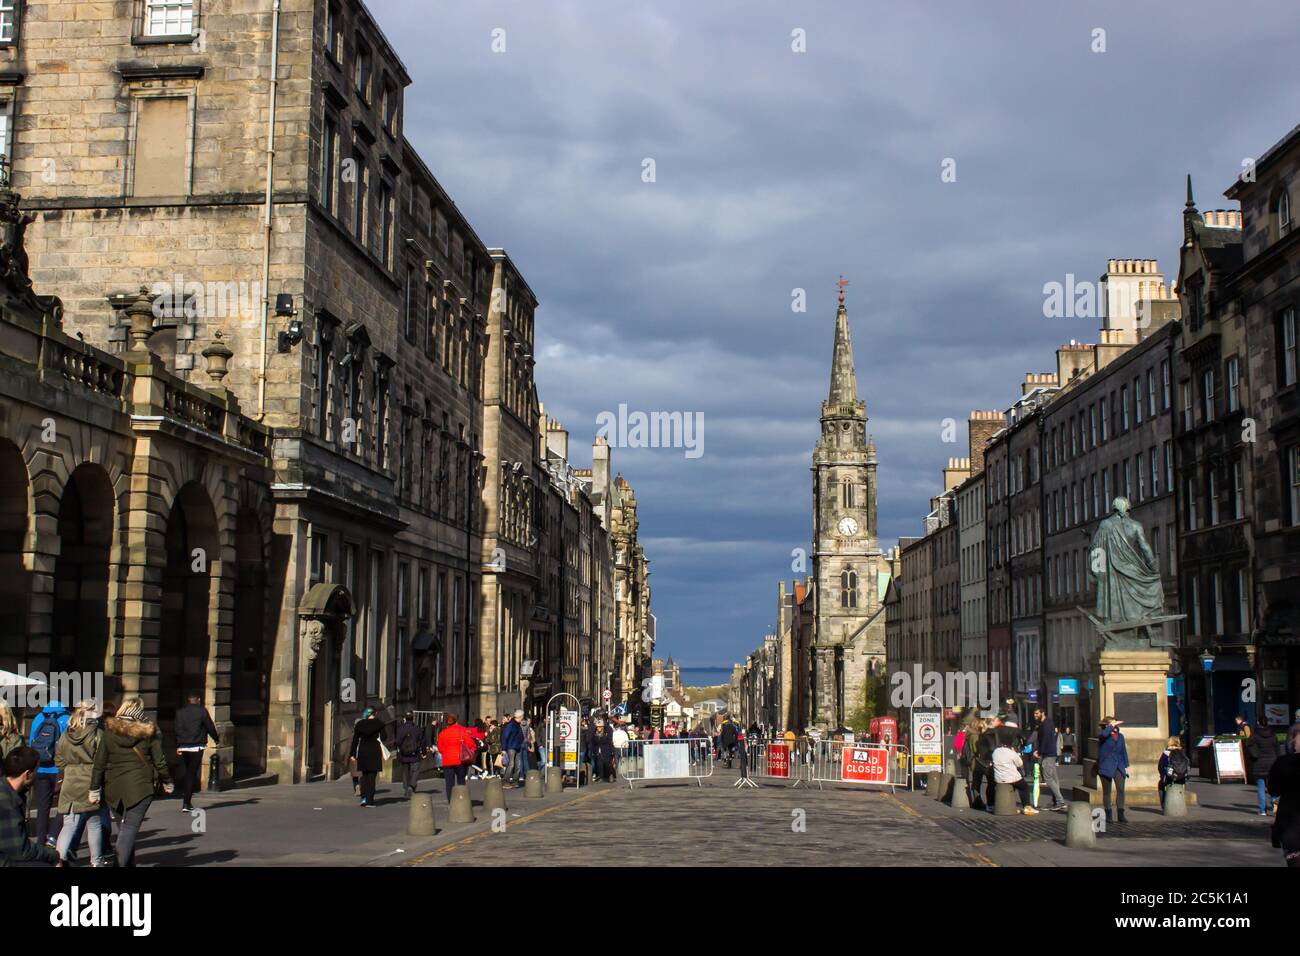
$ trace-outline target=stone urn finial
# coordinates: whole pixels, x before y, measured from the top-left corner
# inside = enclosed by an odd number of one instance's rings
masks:
[[[132,342],[131,350],[147,350],[147,341],[154,331],[153,324],[155,318],[154,303],[157,298],[146,286],[142,286],[125,310],[130,325],[129,332]]]
[[[234,352],[223,342],[223,332],[218,329],[213,332],[214,342],[201,352],[207,363],[207,374],[219,385],[229,371],[228,364]]]

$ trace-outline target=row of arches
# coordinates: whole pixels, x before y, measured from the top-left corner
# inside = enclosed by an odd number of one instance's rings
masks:
[[[166,508],[160,548],[154,536],[142,547],[125,514],[130,493],[117,491],[106,467],[93,461],[77,464],[62,482],[32,480],[33,469],[15,442],[0,438],[0,668],[103,674],[108,698],[122,688],[124,674],[147,698],[168,743],[176,711],[191,693],[199,693],[221,725],[229,722],[235,777],[265,772],[271,653],[268,636],[274,634],[263,523],[254,507],[240,502],[231,534],[222,530],[210,491],[196,479],[185,480]],[[229,683],[220,680],[217,656],[225,621],[229,621]],[[157,621],[156,634],[140,631],[139,643],[113,639],[146,621]]]

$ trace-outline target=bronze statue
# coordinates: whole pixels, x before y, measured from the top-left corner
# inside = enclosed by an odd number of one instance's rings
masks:
[[[1183,615],[1165,615],[1163,589],[1157,557],[1150,548],[1141,525],[1129,516],[1130,503],[1125,497],[1116,497],[1113,502],[1111,515],[1101,521],[1093,538],[1089,556],[1089,573],[1095,582],[1097,595],[1094,614],[1088,614],[1110,648],[1140,649],[1155,646],[1170,646],[1155,639],[1160,627],[1166,621],[1182,619]]]

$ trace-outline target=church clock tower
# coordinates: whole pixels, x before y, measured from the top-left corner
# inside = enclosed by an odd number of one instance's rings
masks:
[[[840,278],[829,396],[822,404],[820,438],[813,454],[813,552],[815,627],[811,680],[812,724],[823,727],[842,727],[846,714],[858,707],[867,670],[883,665],[884,622],[878,589],[878,573],[881,557],[877,534],[876,448],[866,432],[866,407],[859,399],[844,292],[847,282]]]

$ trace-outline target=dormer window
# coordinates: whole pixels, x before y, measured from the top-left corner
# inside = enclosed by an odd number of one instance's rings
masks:
[[[194,0],[146,0],[145,19],[145,34],[151,37],[174,36],[191,36],[194,32]]]

